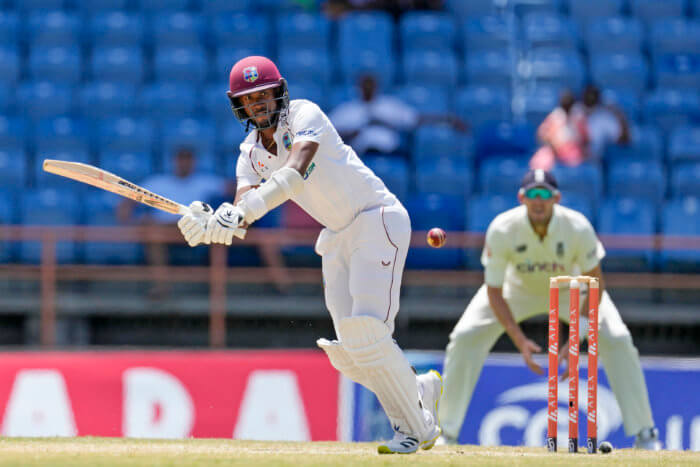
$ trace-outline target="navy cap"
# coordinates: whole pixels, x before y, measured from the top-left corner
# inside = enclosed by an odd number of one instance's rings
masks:
[[[549,172],[542,169],[532,169],[526,173],[521,182],[521,190],[527,190],[534,187],[544,187],[554,192],[558,191],[558,184],[554,176]]]

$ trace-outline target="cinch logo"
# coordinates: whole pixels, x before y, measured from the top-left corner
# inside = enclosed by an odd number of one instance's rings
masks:
[[[543,272],[554,273],[565,272],[564,265],[555,262],[535,263],[520,263],[516,265],[517,271],[523,273]]]
[[[253,66],[249,67],[248,67],[243,70],[243,74],[244,80],[251,83],[257,80],[259,76],[258,72],[257,67]]]
[[[315,163],[312,162],[305,173],[303,178],[304,180],[308,179],[311,174],[315,168]]]

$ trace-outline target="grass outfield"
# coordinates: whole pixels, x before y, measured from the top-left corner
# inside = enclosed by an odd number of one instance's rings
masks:
[[[537,466],[560,465],[600,465],[659,466],[700,465],[700,453],[668,451],[656,453],[624,449],[605,455],[570,454],[563,452],[555,455],[546,453],[544,448],[485,448],[474,446],[439,447],[410,456],[376,455],[376,443],[298,442],[266,442],[208,439],[166,441],[84,437],[80,438],[23,439],[19,438],[0,438],[0,466],[29,466],[74,467],[91,466],[219,466],[242,465],[258,467],[275,466],[348,466],[391,465],[478,465]]]

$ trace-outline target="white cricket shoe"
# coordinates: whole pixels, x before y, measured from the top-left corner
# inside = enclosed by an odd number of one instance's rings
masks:
[[[650,428],[646,428],[641,430],[636,436],[634,444],[634,448],[639,449],[655,451],[658,451],[662,449],[662,444],[659,438],[659,430],[655,427]]]
[[[424,408],[423,413],[426,421],[430,426],[422,440],[417,435],[404,433],[394,427],[394,435],[393,439],[378,446],[378,454],[408,454],[415,453],[419,448],[428,449],[432,448],[439,437],[441,433],[441,429],[438,424],[434,420],[430,411]]]
[[[443,383],[440,373],[435,370],[431,370],[428,372],[417,376],[418,387],[420,396],[422,400],[424,408],[430,412],[435,423],[441,433],[440,423],[438,414],[439,406],[443,390]],[[434,445],[440,434],[429,442],[426,441],[421,447],[425,450],[431,449]]]

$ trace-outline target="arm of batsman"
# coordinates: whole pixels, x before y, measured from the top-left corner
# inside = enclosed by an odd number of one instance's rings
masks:
[[[207,204],[199,201],[194,201],[189,206],[190,212],[182,216],[177,224],[180,231],[187,242],[192,247],[196,246],[202,243],[210,243],[205,241],[205,234],[208,222],[213,213],[212,207]]]
[[[218,243],[227,245],[231,245],[234,236],[240,239],[244,239],[247,231],[242,227],[244,224],[244,216],[243,212],[240,208],[229,203],[223,203],[208,220],[204,237],[205,243]]]

